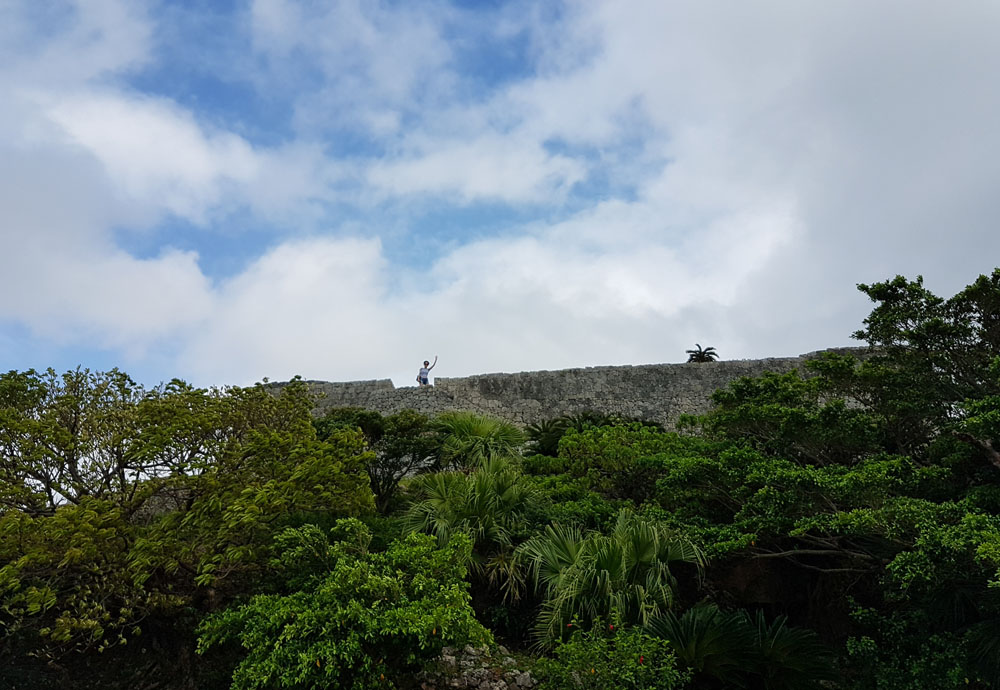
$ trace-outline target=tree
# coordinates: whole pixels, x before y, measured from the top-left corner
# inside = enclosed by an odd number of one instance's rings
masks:
[[[408,488],[413,500],[404,517],[407,530],[430,533],[436,536],[439,544],[445,544],[456,532],[465,532],[471,536],[474,546],[472,569],[477,576],[492,578],[501,589],[513,593],[519,584],[509,568],[510,560],[507,556],[518,533],[524,528],[526,515],[537,500],[537,493],[531,483],[508,461],[498,459],[489,461],[468,475],[458,472],[443,472],[417,477]],[[499,569],[509,576],[501,580]]]
[[[320,514],[357,515],[372,509],[361,436],[353,430],[339,430],[326,441],[317,441],[310,419],[312,400],[301,381],[293,382],[276,395],[263,386],[206,391],[175,381],[147,392],[121,372],[93,373],[78,370],[62,375],[11,372],[0,377],[0,626],[0,655],[16,647],[48,662],[81,651],[121,645],[145,632],[144,640],[159,631],[165,640],[184,639],[183,617],[243,592],[252,577],[265,571],[273,534],[303,516]]]
[[[857,286],[877,304],[854,337],[867,342],[873,353],[852,377],[848,376],[842,384],[871,409],[896,418],[902,437],[914,450],[945,434],[971,446],[980,456],[1000,471],[1000,426],[987,420],[1000,417],[1000,363],[1000,268],[988,276],[982,275],[954,297],[944,300],[924,288],[921,276],[911,282],[900,276],[888,282]]]
[[[663,473],[663,457],[677,454],[697,454],[706,444],[700,439],[663,431],[656,426],[634,422],[587,428],[580,432],[569,431],[560,441],[559,458],[571,475],[583,478],[588,487],[611,498],[632,500],[641,503],[655,495],[657,481]]]
[[[366,466],[377,508],[382,513],[388,512],[398,495],[399,485],[402,480],[433,468],[441,441],[438,435],[434,433],[429,418],[412,410],[405,410],[383,417],[379,412],[358,408],[336,408],[315,422],[319,434],[322,439],[336,429],[355,428],[361,431],[370,453]]]
[[[79,369],[58,376],[51,369],[44,373],[11,371],[0,376],[0,497],[4,508],[20,510],[31,515],[51,514],[58,505],[80,503],[85,497],[112,498],[119,502],[131,502],[141,487],[141,481],[172,471],[178,458],[164,440],[151,438],[140,414],[140,405],[154,405],[159,391],[147,393],[126,375],[116,370],[101,374]]]
[[[686,350],[686,354],[688,354],[688,363],[703,363],[716,361],[718,359],[718,355],[714,347],[708,347],[704,349],[698,344],[696,342],[696,349],[690,350]]]
[[[808,375],[771,375],[736,382],[713,397],[717,407],[698,423],[724,446],[719,452],[667,459],[658,487],[664,514],[694,527],[714,554],[771,565],[771,578],[789,578],[785,565],[807,575],[798,589],[825,595],[809,597],[812,618],[842,630],[861,687],[882,690],[993,684],[1000,676],[992,633],[1000,627],[1000,604],[994,590],[1000,564],[1000,504],[998,500],[1000,423],[1000,269],[945,300],[905,277],[859,287],[876,305],[855,336],[870,346],[862,357],[828,354],[806,364]]]
[[[232,690],[259,688],[328,688],[363,689],[393,687],[406,680],[449,645],[479,644],[491,641],[490,635],[474,618],[464,577],[472,543],[463,535],[456,535],[441,547],[428,535],[413,534],[392,544],[384,554],[367,550],[371,535],[358,520],[339,521],[330,540],[312,524],[280,534],[280,569],[295,588],[285,593],[254,596],[248,603],[208,617],[200,627],[199,653],[229,641],[239,643],[247,654],[233,672]]]
[[[560,639],[575,626],[589,627],[597,621],[619,616],[624,623],[646,623],[653,616],[671,609],[677,581],[673,569],[682,563],[693,565],[700,572],[705,563],[702,551],[690,541],[666,527],[623,510],[609,535],[553,525],[520,546],[518,552],[544,602],[538,620],[536,631],[542,643],[551,644]]]
[[[442,467],[469,469],[493,459],[517,457],[525,440],[525,436],[516,426],[493,417],[469,412],[449,412],[439,415],[434,422],[434,427],[440,438],[440,456]]]

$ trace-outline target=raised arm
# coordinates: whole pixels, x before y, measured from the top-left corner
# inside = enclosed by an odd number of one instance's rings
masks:
[[[430,365],[430,367],[428,367],[428,370],[433,369],[436,364],[438,360],[438,356],[436,355],[435,355],[433,364]]]

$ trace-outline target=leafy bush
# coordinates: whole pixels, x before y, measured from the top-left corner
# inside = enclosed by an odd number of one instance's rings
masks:
[[[581,431],[569,430],[559,443],[559,457],[566,463],[567,471],[575,477],[585,478],[591,488],[611,498],[627,499],[640,503],[654,496],[656,481],[663,473],[665,463],[671,458],[701,453],[712,446],[699,439],[662,431],[658,427],[640,423],[626,423],[585,429]]]
[[[567,471],[567,465],[566,461],[557,457],[546,455],[537,454],[525,457],[522,464],[525,473],[532,475],[559,475]]]
[[[341,520],[332,533],[332,543],[314,526],[291,529],[281,535],[282,556],[279,561],[295,591],[286,594],[258,595],[245,604],[208,617],[200,627],[199,654],[226,641],[238,642],[248,653],[233,673],[232,690],[259,688],[329,688],[361,689],[389,687],[412,674],[448,646],[491,642],[490,634],[475,619],[464,579],[472,546],[467,536],[458,534],[441,548],[429,535],[412,534],[392,544],[385,553],[369,553],[370,532],[357,519]]]
[[[574,525],[587,529],[605,530],[611,528],[619,512],[624,508],[632,506],[629,501],[609,499],[597,492],[590,490],[586,481],[564,474],[551,476],[532,476],[528,478],[537,491],[539,498],[528,518],[532,529],[541,530],[550,523],[557,523],[568,526]]]
[[[596,626],[588,631],[578,631],[555,648],[554,657],[542,659],[537,665],[536,672],[540,680],[540,690],[592,689],[597,690],[673,690],[685,687],[689,675],[678,669],[677,661],[668,643],[637,628],[622,629],[614,624]]]

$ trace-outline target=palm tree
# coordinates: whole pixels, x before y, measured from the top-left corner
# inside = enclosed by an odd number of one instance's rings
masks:
[[[646,626],[647,632],[668,641],[678,659],[698,676],[710,676],[723,683],[725,687],[748,687],[749,678],[755,679],[749,686],[766,690],[792,690],[821,687],[819,682],[837,680],[830,651],[812,630],[788,626],[786,617],[780,615],[769,624],[760,610],[753,619],[746,611],[724,612],[713,604],[695,606],[679,617],[668,611],[652,619]]]
[[[754,635],[743,612],[724,612],[713,604],[693,606],[678,617],[670,611],[650,621],[646,628],[651,634],[669,641],[678,660],[697,674],[710,676],[720,681],[727,687],[744,687],[743,679],[753,657]]]
[[[498,585],[508,598],[517,598],[519,574],[512,571],[510,558],[515,534],[523,529],[526,516],[536,499],[537,491],[508,459],[486,460],[477,470],[467,475],[460,472],[444,472],[417,476],[408,487],[414,499],[404,516],[404,529],[434,534],[443,546],[457,530],[470,534],[474,544],[472,571]]]
[[[434,427],[441,437],[440,456],[443,466],[468,469],[476,467],[489,460],[505,457],[517,457],[526,439],[524,433],[512,424],[490,416],[463,411],[443,413],[434,420]]]
[[[759,655],[753,671],[763,679],[763,687],[767,690],[793,690],[810,687],[819,688],[819,681],[839,681],[830,651],[812,630],[788,626],[786,616],[779,616],[769,624],[761,611],[757,611],[755,619],[748,621],[755,632],[755,646]]]
[[[554,419],[546,420],[532,424],[526,427],[527,436],[530,442],[529,454],[550,456],[555,457],[558,453],[558,443],[567,430],[569,424],[566,417],[561,417]]]
[[[656,423],[616,416],[588,410],[532,424],[526,428],[527,436],[531,443],[529,447],[529,453],[554,457],[558,455],[558,445],[561,438],[571,429],[581,433],[589,428],[624,424],[634,422],[649,425],[661,426]]]
[[[689,356],[687,362],[690,363],[703,363],[716,361],[719,357],[714,347],[701,348],[700,344],[696,343],[696,349],[685,351]]]
[[[626,623],[644,623],[652,617],[668,610],[673,602],[676,579],[670,567],[680,562],[695,564],[701,570],[705,561],[703,554],[695,545],[658,523],[642,519],[627,510],[622,510],[610,535],[583,533],[577,529],[552,525],[542,534],[524,543],[518,550],[518,555],[526,565],[537,591],[545,598],[535,631],[543,645],[558,641],[573,621],[586,626],[599,619],[608,619],[613,613]]]

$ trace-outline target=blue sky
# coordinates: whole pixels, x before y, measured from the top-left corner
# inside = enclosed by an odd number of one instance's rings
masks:
[[[0,274],[0,369],[120,367],[148,385],[177,376],[201,385],[246,384],[266,377],[341,380],[387,378],[408,386],[421,360],[440,354],[439,375],[681,360],[695,342],[716,347],[724,358],[783,356],[847,343],[869,308],[854,284],[922,273],[931,288],[948,295],[998,264],[999,94],[992,77],[1000,71],[1000,7],[990,3],[772,1],[740,5],[724,2],[511,2],[255,0],[196,2],[126,0],[0,1]]]

